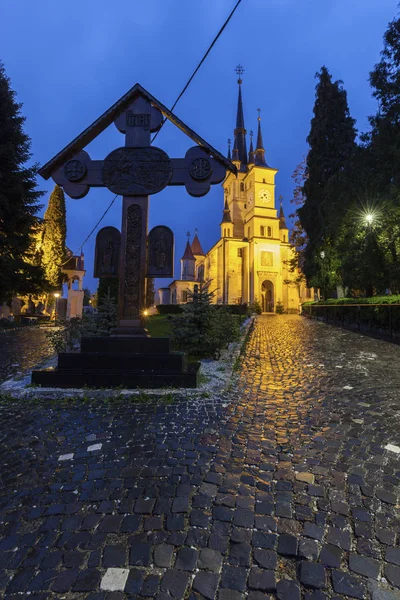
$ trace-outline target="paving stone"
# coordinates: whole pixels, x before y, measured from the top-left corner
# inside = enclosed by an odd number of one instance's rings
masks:
[[[183,547],[178,551],[175,566],[176,569],[186,571],[193,571],[196,566],[199,554],[197,550],[187,547]]]
[[[255,568],[251,568],[249,576],[249,586],[251,589],[260,590],[268,592],[272,592],[276,590],[276,584],[275,575],[274,571]]]
[[[151,561],[151,544],[149,543],[138,541],[134,541],[131,547],[130,551],[129,560],[129,564],[135,566],[149,566]]]
[[[318,543],[314,540],[306,538],[300,538],[299,541],[298,555],[302,558],[313,561],[318,559],[320,549]]]
[[[277,600],[300,600],[301,598],[300,586],[296,581],[287,579],[281,579],[277,584]]]
[[[275,549],[277,544],[277,535],[270,533],[265,533],[261,531],[254,531],[252,538],[252,545],[256,547],[264,548],[269,549]]]
[[[103,567],[124,567],[126,564],[126,551],[124,546],[120,544],[121,545],[113,545],[105,546],[102,561]]]
[[[208,572],[201,572],[197,573],[193,582],[193,589],[199,592],[203,597],[211,600],[215,598],[215,596],[218,584],[219,576],[216,574]]]
[[[385,555],[386,561],[387,561],[396,565],[400,565],[400,547],[394,547],[392,548],[390,547],[386,549],[386,553]]]
[[[360,580],[349,574],[341,571],[333,570],[332,573],[332,583],[334,591],[340,594],[353,598],[364,599],[366,594],[366,590],[364,585]]]
[[[160,581],[160,575],[150,574],[145,579],[142,586],[140,593],[141,596],[154,598],[157,593]]]
[[[280,534],[278,541],[278,548],[277,550],[279,554],[286,556],[294,557],[297,555],[298,541],[296,537],[288,534]]]
[[[250,565],[251,545],[244,543],[232,543],[230,547],[229,557],[228,560],[229,564],[234,565],[240,566],[249,567]]]
[[[239,592],[235,590],[227,589],[223,589],[219,588],[218,599],[221,600],[244,600],[245,596]]]
[[[392,565],[393,564],[386,564],[384,570],[384,574],[387,579],[390,583],[392,585],[398,588],[400,588],[400,567]]]
[[[173,598],[180,599],[184,597],[185,593],[189,580],[189,576],[188,572],[178,571],[174,569],[169,569],[171,570],[167,570],[162,579],[161,584],[161,590],[170,594]]]
[[[237,591],[241,592],[245,591],[246,587],[247,573],[247,569],[243,567],[224,566],[222,571],[222,575],[220,585],[222,588],[226,588]]]
[[[274,551],[266,549],[255,549],[253,554],[254,558],[260,567],[267,569],[274,570],[277,568],[277,555]]]
[[[218,552],[209,548],[203,548],[200,553],[197,567],[200,569],[204,569],[209,570],[215,573],[220,573],[222,565],[222,555]]]
[[[351,539],[350,532],[346,530],[342,530],[335,527],[331,527],[326,539],[328,543],[343,549],[349,551],[351,546]]]
[[[77,578],[79,573],[79,569],[69,569],[60,571],[55,580],[52,586],[52,591],[59,593],[66,593],[71,589]]]
[[[160,544],[155,547],[154,552],[154,561],[156,566],[169,568],[171,566],[174,550],[174,546],[166,544]]]
[[[125,587],[128,577],[129,573],[129,569],[115,568],[108,568],[100,583],[100,589],[108,591],[124,591]]]
[[[375,579],[377,579],[379,574],[380,568],[380,563],[377,561],[367,557],[354,553],[350,553],[349,558],[349,568],[350,570],[365,576]]]
[[[86,592],[91,591],[97,588],[99,584],[101,575],[97,569],[85,569],[87,570],[80,571],[72,589],[73,592]]]
[[[319,527],[313,523],[306,522],[304,525],[303,534],[307,537],[308,537],[321,541],[323,537],[324,533],[324,529],[321,527]]]
[[[322,564],[318,563],[302,561],[300,564],[300,582],[304,585],[316,589],[324,589],[326,586],[326,573],[324,568]]]
[[[323,546],[320,556],[320,561],[326,566],[335,568],[339,568],[341,563],[343,552],[341,549],[336,546],[331,545],[327,544]]]

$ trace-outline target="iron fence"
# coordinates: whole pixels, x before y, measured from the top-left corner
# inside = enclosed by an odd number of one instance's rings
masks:
[[[367,334],[377,335],[400,343],[400,304],[373,304],[353,303],[351,304],[315,304],[303,305],[302,310],[302,314],[307,317],[322,320],[327,323],[329,323],[352,329]]]

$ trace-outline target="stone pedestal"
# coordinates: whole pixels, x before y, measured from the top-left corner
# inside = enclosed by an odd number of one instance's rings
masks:
[[[193,388],[197,386],[199,364],[187,365],[187,357],[185,353],[171,352],[169,338],[161,338],[133,337],[126,335],[107,337],[92,337],[82,339],[80,353],[58,353],[58,367],[54,370],[32,371],[32,383],[46,387],[70,388],[95,387],[110,388],[115,387],[156,389],[170,386],[175,387]]]

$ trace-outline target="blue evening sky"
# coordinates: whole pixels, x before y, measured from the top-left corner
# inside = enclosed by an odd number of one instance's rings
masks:
[[[0,55],[26,118],[26,131],[31,136],[34,161],[44,164],[137,82],[170,107],[237,0],[70,0],[66,3],[53,0],[0,0]],[[228,137],[233,137],[237,97],[235,66],[239,63],[244,66],[243,93],[246,129],[257,129],[257,107],[261,109],[264,142],[268,164],[279,169],[276,192],[284,195],[284,210],[289,213],[293,187],[292,172],[308,150],[306,142],[314,101],[316,72],[325,63],[335,79],[342,80],[347,91],[350,109],[360,132],[368,127],[367,116],[375,112],[376,104],[370,93],[368,76],[383,47],[382,37],[389,21],[397,14],[396,0],[243,0],[236,13],[188,90],[175,109],[177,115],[217,149],[226,154]],[[171,187],[150,198],[150,227],[160,224],[168,225],[175,233],[176,275],[179,279],[179,261],[184,249],[186,231],[198,230],[203,249],[207,251],[219,237],[223,198],[221,186],[214,186],[207,196],[197,199],[186,194],[184,188]],[[93,188],[82,200],[67,199],[67,244],[75,252],[114,196],[107,190]],[[182,156],[193,143],[170,124],[166,124],[155,142],[172,157]],[[93,159],[103,159],[113,148],[123,145],[123,139],[113,125],[87,148]],[[85,284],[94,292],[98,282],[92,277],[95,234],[84,248],[87,273]],[[122,201],[118,199],[102,224],[120,227]],[[52,180],[45,182],[40,177],[39,185],[49,193],[43,198],[46,205],[53,186]]]

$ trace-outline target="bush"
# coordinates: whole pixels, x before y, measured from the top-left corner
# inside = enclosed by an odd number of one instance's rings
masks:
[[[169,314],[179,314],[183,312],[183,306],[185,305],[173,304],[165,304],[161,305],[157,305],[156,308],[157,308],[158,314],[162,315]]]
[[[262,307],[259,301],[256,299],[253,303],[249,305],[249,308],[250,314],[256,314],[261,315],[262,313]]]
[[[275,311],[278,314],[283,314],[285,313],[285,309],[282,301],[280,300],[278,300],[276,304]]]
[[[180,350],[188,352],[191,356],[204,357],[213,357],[219,354],[220,350],[230,342],[239,338],[240,332],[239,326],[240,318],[236,315],[229,314],[225,307],[211,304],[214,293],[209,291],[209,282],[195,287],[195,292],[189,292],[189,302],[182,306],[182,315],[171,315],[172,338],[176,347]]]

